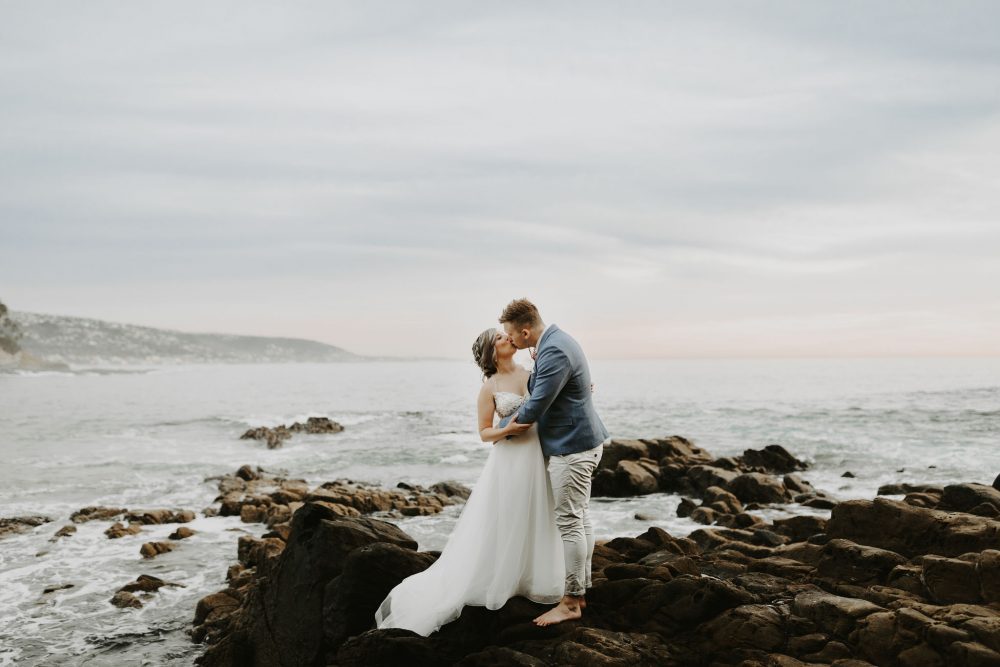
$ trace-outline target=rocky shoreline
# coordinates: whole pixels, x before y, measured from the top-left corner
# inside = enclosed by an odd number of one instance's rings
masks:
[[[879,493],[906,495],[902,500],[883,498],[837,502],[798,475],[807,466],[776,444],[736,457],[718,459],[681,437],[612,442],[594,479],[594,495],[619,497],[666,491],[685,496],[678,511],[707,526],[678,538],[655,526],[634,537],[620,537],[598,544],[594,556],[593,584],[583,620],[542,629],[529,622],[542,608],[520,597],[496,611],[467,606],[459,619],[426,638],[404,630],[373,630],[375,608],[398,581],[433,564],[439,552],[418,552],[416,541],[385,518],[436,512],[467,497],[468,490],[456,484],[385,489],[339,479],[312,490],[293,480],[275,479],[245,466],[235,475],[220,478],[219,512],[267,523],[271,530],[260,538],[240,537],[237,563],[228,569],[228,587],[199,601],[191,637],[207,645],[198,665],[402,665],[740,665],[744,667],[817,665],[905,667],[1000,664],[1000,489],[980,484],[884,488]],[[753,510],[789,503],[832,511],[829,519],[809,514],[766,522]]]

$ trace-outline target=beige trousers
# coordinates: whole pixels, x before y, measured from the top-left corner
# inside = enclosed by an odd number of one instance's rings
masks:
[[[546,464],[554,493],[556,523],[562,537],[566,570],[565,595],[582,596],[591,584],[592,557],[595,543],[589,513],[589,503],[592,476],[603,454],[603,443],[594,448],[583,452],[546,457]]]

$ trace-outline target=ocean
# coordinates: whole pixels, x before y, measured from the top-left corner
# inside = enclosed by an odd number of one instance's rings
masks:
[[[490,449],[476,435],[475,400],[481,378],[472,362],[417,361],[310,364],[210,365],[0,374],[0,518],[41,513],[55,520],[31,531],[0,540],[0,665],[190,665],[201,649],[186,636],[198,599],[225,586],[226,567],[236,562],[236,541],[241,534],[261,535],[267,528],[230,517],[200,517],[217,495],[215,482],[204,480],[250,463],[316,484],[342,477],[394,486],[401,481],[427,485],[446,479],[473,485]],[[1000,358],[593,361],[595,402],[614,438],[683,436],[721,457],[777,442],[812,465],[803,477],[839,498],[871,498],[882,483],[992,482],[1000,470]],[[178,525],[146,526],[140,534],[109,541],[104,520],[80,524],[75,535],[50,543],[50,538],[75,510],[88,505],[197,510],[196,535],[179,543],[176,550],[146,561],[138,554],[141,543],[166,538]],[[598,539],[640,534],[652,523],[681,536],[700,526],[675,515],[679,497],[657,494],[633,499],[594,499],[592,508]],[[327,416],[345,425],[345,432],[328,435],[296,435],[277,450],[238,437],[248,427],[301,421],[310,416]],[[397,522],[426,549],[441,549],[462,507],[457,505],[436,516],[410,518]],[[162,589],[141,609],[120,610],[108,603],[115,591],[145,572],[184,586]],[[789,506],[763,511],[765,517],[821,511]],[[44,595],[44,587],[63,584],[74,586]],[[654,519],[636,520],[637,511]]]

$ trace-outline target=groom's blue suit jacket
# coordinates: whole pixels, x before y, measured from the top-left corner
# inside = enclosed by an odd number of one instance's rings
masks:
[[[529,379],[530,398],[517,411],[516,418],[519,423],[536,423],[543,453],[547,456],[568,454],[590,450],[605,441],[609,434],[594,408],[589,367],[581,347],[576,340],[552,324],[537,343],[536,350],[535,369]],[[506,425],[513,416],[500,421],[501,427]]]

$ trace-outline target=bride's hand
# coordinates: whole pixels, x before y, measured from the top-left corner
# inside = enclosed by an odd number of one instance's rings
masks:
[[[512,421],[504,428],[508,431],[508,435],[519,435],[525,432],[532,427],[532,423],[525,424],[519,423],[515,421]]]

